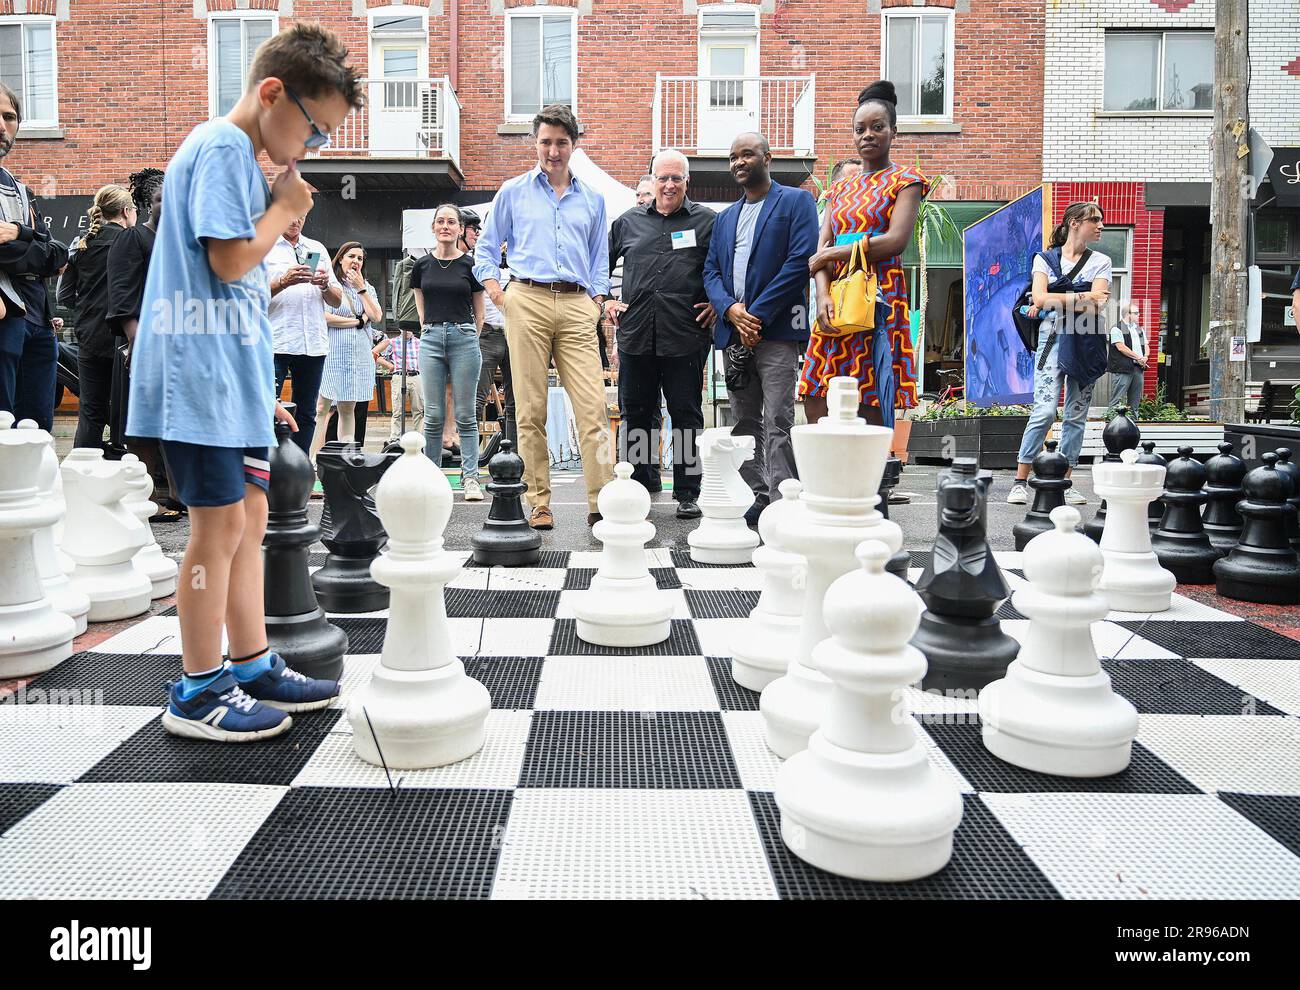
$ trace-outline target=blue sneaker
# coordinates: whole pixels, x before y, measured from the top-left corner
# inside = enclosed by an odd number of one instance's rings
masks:
[[[165,730],[175,735],[198,739],[228,742],[246,742],[272,737],[290,729],[293,720],[285,713],[260,703],[242,690],[231,673],[227,672],[190,698],[181,698],[181,682],[169,683],[169,704],[162,716],[162,723]]]
[[[339,682],[335,680],[313,679],[292,670],[278,653],[270,653],[271,668],[259,676],[239,684],[242,690],[265,705],[286,712],[304,712],[327,708],[339,695]]]

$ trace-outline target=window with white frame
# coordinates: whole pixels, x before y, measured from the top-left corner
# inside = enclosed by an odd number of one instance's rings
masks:
[[[422,79],[428,76],[428,53],[427,8],[395,5],[370,10],[370,76],[386,80],[380,95],[380,110],[414,109],[419,106]]]
[[[530,119],[545,106],[558,103],[575,107],[577,66],[576,57],[577,23],[576,10],[568,8],[529,7],[506,11],[506,113],[511,119]]]
[[[1104,91],[1103,109],[1107,111],[1170,112],[1202,111],[1211,114],[1214,77],[1214,33],[1209,31],[1125,32],[1106,32]]]
[[[257,46],[277,32],[277,19],[260,12],[246,15],[232,12],[212,17],[210,21],[209,50],[210,106],[212,116],[222,116],[230,111],[242,95]]]
[[[699,8],[699,73],[707,77],[743,77],[756,75],[758,69],[759,12],[757,7],[730,4]],[[714,79],[709,82],[706,107],[710,110],[732,110],[745,107],[747,86],[742,79]]]
[[[898,94],[897,114],[904,119],[951,119],[953,82],[953,18],[951,10],[904,8],[884,10],[882,31],[883,77],[894,82]]]
[[[33,16],[0,18],[0,81],[11,88],[22,99],[23,127],[58,126],[57,91],[57,69],[54,16]]]
[[[1131,289],[1130,276],[1133,229],[1128,227],[1106,227],[1103,232],[1100,241],[1093,247],[1112,261],[1112,273],[1109,288],[1108,327],[1114,325],[1118,320],[1123,303],[1128,301],[1128,293]]]

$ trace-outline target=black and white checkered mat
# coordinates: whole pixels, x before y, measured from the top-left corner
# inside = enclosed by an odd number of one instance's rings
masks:
[[[1300,642],[1185,598],[1155,618],[1116,613],[1095,627],[1095,641],[1116,689],[1142,713],[1130,769],[1109,779],[1075,780],[1030,773],[1003,763],[982,748],[975,701],[912,693],[916,730],[928,741],[934,764],[958,782],[966,803],[951,864],[934,877],[908,884],[861,884],[804,864],[782,845],[772,787],[779,760],[764,745],[757,697],[730,679],[729,647],[759,593],[755,569],[693,566],[681,551],[648,550],[658,585],[678,602],[671,640],[649,650],[606,650],[577,640],[571,598],[589,585],[599,554],[551,552],[537,569],[465,568],[445,593],[454,647],[492,696],[485,749],[468,761],[435,770],[386,773],[354,757],[345,701],[377,665],[387,614],[337,617],[351,640],[342,700],[335,709],[300,717],[286,736],[254,745],[224,746],[172,738],[161,730],[162,682],[178,675],[179,631],[175,616],[151,616],[34,681],[19,704],[0,705],[0,898],[186,898],[1300,898]],[[1019,554],[999,553],[1013,585],[1020,585]],[[1019,636],[1028,623],[1007,605],[1004,628]]]

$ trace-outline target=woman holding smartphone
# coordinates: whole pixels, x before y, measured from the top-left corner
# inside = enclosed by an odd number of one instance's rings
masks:
[[[479,444],[476,411],[478,381],[481,367],[479,335],[485,317],[484,290],[473,274],[472,258],[458,247],[462,231],[460,209],[451,203],[438,206],[432,226],[436,244],[432,252],[419,259],[411,270],[410,286],[422,329],[419,356],[420,378],[424,393],[426,454],[438,464],[441,457],[443,424],[447,415],[444,396],[446,382],[450,379],[455,421],[460,438],[462,490],[466,501],[480,501],[484,498],[478,479]]]
[[[329,343],[317,405],[317,420],[323,422],[331,401],[336,405],[338,418],[337,437],[340,442],[353,443],[357,439],[356,410],[360,402],[363,416],[374,392],[375,374],[371,352],[373,323],[382,322],[383,314],[372,285],[365,280],[362,270],[366,255],[360,242],[349,241],[340,246],[333,259],[334,274],[342,289],[342,300],[339,306],[327,307],[325,317],[329,335]],[[313,456],[325,442],[326,430],[320,430],[314,439]]]

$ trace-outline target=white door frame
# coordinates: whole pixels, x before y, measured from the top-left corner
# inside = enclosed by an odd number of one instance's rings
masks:
[[[727,152],[735,135],[746,130],[761,130],[761,83],[759,79],[760,53],[757,9],[726,5],[734,11],[750,9],[755,11],[753,29],[729,31],[704,29],[704,10],[700,11],[698,38],[698,76],[705,77],[712,75],[711,53],[712,49],[744,49],[744,82],[714,84],[701,80],[697,88],[697,152]],[[726,101],[740,100],[739,106],[721,107],[712,105],[715,89]]]

